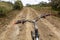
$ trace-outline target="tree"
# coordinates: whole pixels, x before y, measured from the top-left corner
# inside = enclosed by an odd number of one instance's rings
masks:
[[[26,6],[30,7],[32,5],[30,4],[26,4]]]
[[[43,1],[39,3],[40,6],[44,6],[44,7],[48,6],[48,3]]]
[[[60,0],[51,0],[51,5],[54,10],[56,10],[60,11]]]
[[[21,1],[16,1],[14,5],[14,9],[18,9],[19,10],[23,8],[23,5]]]

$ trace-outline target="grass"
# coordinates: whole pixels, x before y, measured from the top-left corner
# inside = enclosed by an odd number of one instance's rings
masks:
[[[31,7],[33,8],[39,12],[40,13],[51,13],[52,9],[51,11],[51,7],[40,7],[36,6],[38,7]]]
[[[60,15],[58,15],[58,11],[53,10],[51,7],[46,7],[34,6],[30,6],[39,12],[40,13],[48,13],[53,15],[54,16],[59,17]]]
[[[0,6],[4,7],[9,11],[13,9],[13,4],[12,4],[8,2],[0,2]]]
[[[10,22],[12,20],[16,17],[17,13],[18,15],[20,11],[16,10],[15,10],[11,12],[6,15],[10,15],[4,18],[0,18],[0,34],[4,31],[6,30],[6,26],[4,25],[8,25]]]
[[[13,4],[12,4],[8,2],[0,2],[0,7],[4,7],[6,9],[5,12],[7,10],[9,12],[7,12],[5,17],[0,17],[0,34],[4,31],[6,30],[6,26],[4,26],[9,24],[11,20],[15,18],[18,13],[19,15],[20,10],[13,10]]]

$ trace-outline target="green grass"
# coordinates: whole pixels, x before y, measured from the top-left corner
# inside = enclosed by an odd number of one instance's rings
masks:
[[[13,4],[8,2],[0,2],[0,18],[5,17],[6,17],[6,16],[9,12],[13,10]]]
[[[53,15],[54,16],[59,17],[60,15],[57,13],[59,12],[54,10],[50,7],[46,7],[34,6],[30,6],[39,12],[40,13],[49,13]]]
[[[13,10],[13,4],[12,4],[8,2],[0,2],[0,7],[4,7],[3,9],[3,13],[7,11],[7,13],[4,13],[7,15],[3,17],[0,17],[0,34],[4,31],[6,30],[6,26],[4,26],[9,24],[11,20],[15,18],[18,13],[19,15],[20,10]],[[1,11],[1,8],[0,9]]]
[[[6,2],[0,2],[0,6],[4,7],[9,11],[13,9],[13,4]]]

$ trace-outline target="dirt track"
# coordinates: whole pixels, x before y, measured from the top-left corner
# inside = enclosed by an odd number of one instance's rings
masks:
[[[32,23],[26,22],[25,24],[14,24],[17,20],[20,20],[20,19],[28,19],[28,20],[33,20],[36,19],[36,17],[39,17],[41,14],[35,11],[37,11],[31,8],[25,8],[20,12],[21,13],[16,16],[16,18],[14,18],[14,20],[11,21],[11,23],[7,27],[6,31],[3,32],[2,34],[0,35],[0,40],[32,40],[32,38],[31,38],[31,31],[33,30],[33,24]],[[55,19],[54,19],[50,16],[45,19],[44,18],[42,18],[37,22],[37,25],[39,29],[39,34],[40,34],[39,40],[60,40],[60,29],[56,27],[59,27],[58,24],[60,24],[60,22],[57,20],[56,23],[54,23],[51,20],[55,21]],[[58,22],[58,24],[56,24]],[[50,19],[50,20],[49,20]],[[56,24],[56,25],[55,24]]]

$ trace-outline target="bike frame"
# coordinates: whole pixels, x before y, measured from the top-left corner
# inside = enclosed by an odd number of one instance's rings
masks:
[[[34,27],[33,28],[34,30],[34,34],[31,34],[33,39],[34,40],[39,40],[39,36],[37,24],[36,22],[39,20],[21,20],[15,23],[17,24],[22,23],[23,25],[26,21],[27,22],[33,23]],[[33,36],[34,35],[36,36]]]

